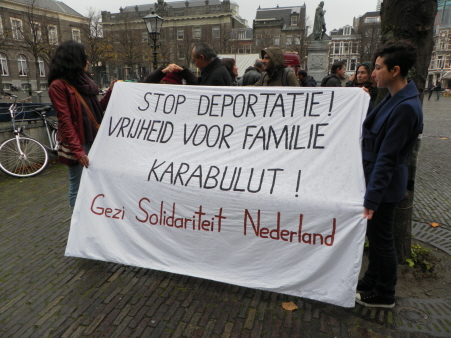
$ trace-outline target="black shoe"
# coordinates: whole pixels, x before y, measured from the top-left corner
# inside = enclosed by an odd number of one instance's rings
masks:
[[[394,308],[395,304],[394,300],[392,300],[378,296],[375,291],[369,291],[371,292],[366,292],[358,293],[357,292],[355,301],[360,304],[364,306],[371,307],[390,308]]]
[[[367,285],[363,280],[359,280],[358,282],[356,291],[357,293],[368,292],[374,289],[372,288],[374,287]]]

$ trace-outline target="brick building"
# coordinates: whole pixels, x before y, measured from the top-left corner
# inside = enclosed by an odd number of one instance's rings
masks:
[[[23,0],[9,1],[2,1],[0,9],[0,51],[1,85],[6,90],[11,90],[15,88],[22,90],[42,90],[47,88],[48,63],[54,49],[60,42],[71,39],[81,41],[83,27],[87,25],[87,19],[62,2],[49,0],[41,0],[33,2]]]
[[[298,52],[302,63],[307,51],[306,44],[306,8],[305,4],[300,6],[267,8],[259,8],[256,13],[256,18],[253,22],[254,45],[257,52],[266,47],[274,46],[278,46],[285,52]]]
[[[199,42],[206,42],[212,45],[217,53],[231,53],[231,34],[235,29],[247,27],[247,23],[238,15],[239,7],[234,1],[222,0],[170,1],[158,0],[157,3],[144,5],[130,6],[120,9],[119,13],[102,12],[102,21],[105,37],[112,40],[116,55],[116,62],[109,65],[109,72],[120,78],[140,80],[151,70],[151,49],[148,45],[148,33],[142,18],[153,11],[164,19],[159,39],[158,66],[173,63],[192,67],[191,52],[194,45]]]

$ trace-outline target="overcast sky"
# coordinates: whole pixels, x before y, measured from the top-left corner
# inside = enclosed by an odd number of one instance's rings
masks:
[[[376,10],[377,0],[324,0],[326,13],[325,17],[327,32],[328,33],[333,29],[342,27],[347,24],[352,25],[354,17],[358,17],[368,12]],[[259,5],[263,8],[273,8],[279,5],[279,7],[299,6],[305,3],[306,7],[306,15],[310,21],[306,24],[312,27],[314,19],[314,12],[321,0],[234,0],[239,6],[239,13],[242,18],[247,19],[250,27],[252,27],[252,23]],[[132,6],[146,4],[154,4],[157,0],[94,0],[60,0],[84,16],[87,14],[90,7],[97,11],[109,11],[112,13],[118,13],[120,7]]]

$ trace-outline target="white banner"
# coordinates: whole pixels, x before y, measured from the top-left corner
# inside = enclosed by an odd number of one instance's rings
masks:
[[[361,161],[360,138],[361,127],[369,102],[369,97],[362,89],[345,88],[245,87],[210,87],[117,83],[96,140],[89,155],[91,165],[84,172],[72,220],[66,255],[94,259],[165,271],[313,299],[346,307],[354,306],[355,289],[360,269],[366,222],[363,218],[364,179]]]

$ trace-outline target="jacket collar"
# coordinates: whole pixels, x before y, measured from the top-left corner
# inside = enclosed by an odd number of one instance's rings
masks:
[[[208,75],[215,69],[221,66],[223,66],[222,62],[220,61],[219,57],[217,57],[209,64],[205,68],[201,73],[201,77],[204,75]]]
[[[403,102],[407,100],[418,96],[419,94],[413,81],[409,81],[407,85],[402,89],[396,93],[393,97],[389,93],[369,114],[363,123],[365,127],[370,127],[370,132],[377,134],[384,123],[396,106]],[[377,114],[377,120],[375,118]]]

